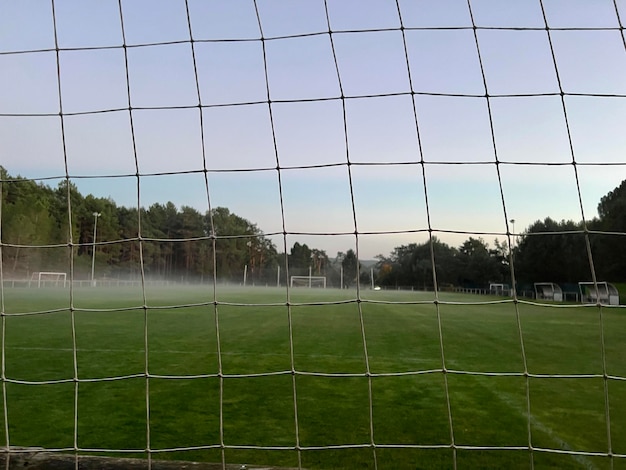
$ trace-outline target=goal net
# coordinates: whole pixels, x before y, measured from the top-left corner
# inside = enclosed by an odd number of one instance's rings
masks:
[[[156,468],[155,460],[211,463],[222,469],[241,468],[619,468],[626,466],[626,321],[618,299],[626,280],[626,131],[626,3],[622,0],[565,1],[561,0],[369,0],[242,0],[0,1],[0,462],[25,468],[31,452],[69,461],[77,469],[92,457],[141,459],[116,465]],[[540,302],[536,298],[557,298],[560,285],[568,302]]]

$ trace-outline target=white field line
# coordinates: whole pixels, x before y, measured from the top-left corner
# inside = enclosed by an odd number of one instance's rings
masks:
[[[358,360],[363,359],[363,355],[346,355],[326,354],[294,353],[294,357]],[[106,348],[76,348],[76,352],[83,352],[87,353],[91,352],[114,353],[144,353],[145,349]],[[246,356],[251,355],[255,356],[276,357],[282,357],[290,354],[287,352],[282,353],[262,352],[250,351],[252,352],[222,351],[221,356]],[[73,348],[65,348],[18,346],[6,346],[4,350],[33,351],[48,351],[73,352]],[[218,355],[215,351],[178,350],[169,350],[154,348],[148,349],[153,353],[180,354],[191,354],[195,355],[199,354]],[[433,362],[429,359],[411,358],[406,358],[402,361],[416,364]],[[377,356],[379,360],[396,360],[398,358]]]
[[[104,348],[76,348],[76,352],[93,352],[116,353],[145,353],[144,349],[105,348]],[[5,350],[41,351],[51,351],[74,352],[73,348],[32,347],[19,347],[5,347]],[[221,355],[244,355],[267,356],[283,356],[289,353],[262,353],[252,352],[248,353],[242,352],[222,352]],[[176,354],[199,354],[198,350],[167,350],[152,348],[150,351],[161,353]],[[203,351],[202,354],[216,355],[216,352],[207,351]]]
[[[532,427],[533,426],[538,430],[546,434],[558,444],[563,450],[574,450],[570,444],[559,436],[555,430],[541,421],[535,416],[531,414],[530,418]],[[514,411],[526,419],[528,415],[527,410],[514,401],[509,394],[496,390],[491,389],[494,395],[502,402],[508,406]],[[588,470],[596,470],[597,468],[586,456],[577,454],[568,454],[578,463]]]

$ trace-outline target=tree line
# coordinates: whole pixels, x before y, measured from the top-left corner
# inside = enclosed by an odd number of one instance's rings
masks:
[[[433,289],[435,278],[439,287],[450,285],[472,288],[486,288],[491,283],[511,284],[513,270],[518,288],[531,289],[534,282],[552,282],[560,284],[576,284],[581,281],[592,281],[592,267],[598,281],[626,282],[626,180],[599,201],[597,216],[583,223],[570,220],[557,221],[549,217],[534,222],[519,235],[510,235],[511,244],[496,239],[492,247],[482,239],[471,237],[458,248],[449,246],[435,237],[429,242],[405,245],[395,248],[389,256],[378,255],[379,284],[389,286],[408,286]],[[436,267],[433,275],[433,260]]]
[[[56,188],[21,177],[12,177],[0,165],[1,195],[0,202],[3,276],[8,279],[25,279],[35,272],[45,271],[72,272],[75,279],[88,279],[93,267],[97,278],[138,279],[142,273],[152,279],[170,279],[188,281],[210,280],[214,277],[220,280],[241,283],[244,275],[249,283],[274,284],[287,282],[286,261],[291,275],[327,276],[331,285],[352,285],[356,279],[358,264],[353,250],[341,253],[331,260],[325,251],[295,242],[288,254],[280,253],[273,242],[253,223],[221,206],[203,213],[190,206],[177,207],[171,202],[138,209],[119,206],[111,199],[82,195],[73,183],[62,180]]]
[[[71,271],[76,279],[89,277],[92,267],[96,268],[98,278],[137,278],[143,273],[152,278],[191,281],[216,279],[241,283],[244,269],[247,282],[274,285],[288,282],[285,266],[289,266],[289,275],[327,276],[327,285],[349,287],[359,279],[365,286],[371,283],[371,271],[362,267],[353,249],[337,253],[332,259],[325,251],[295,242],[288,253],[280,252],[272,241],[253,223],[220,206],[204,213],[188,206],[177,207],[171,202],[138,209],[119,206],[111,199],[81,194],[72,182],[62,181],[55,188],[20,177],[12,177],[0,165],[2,265],[5,278],[25,278],[35,271]],[[586,223],[548,218],[534,222],[519,235],[509,237],[513,244],[496,239],[492,246],[480,238],[470,237],[458,247],[453,247],[434,237],[429,241],[398,246],[388,255],[378,255],[374,270],[377,285],[432,289],[436,280],[439,287],[456,286],[483,288],[492,283],[511,283],[511,261],[517,283],[549,282],[570,283],[591,279],[591,259],[598,279],[617,282],[626,280],[626,180],[620,186],[603,197],[598,206],[598,216]]]

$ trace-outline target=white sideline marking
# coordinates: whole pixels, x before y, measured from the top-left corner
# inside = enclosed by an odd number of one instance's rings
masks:
[[[98,348],[76,348],[76,352],[95,352],[144,353],[145,349]],[[234,351],[230,352],[221,351],[221,356],[245,356],[249,355],[260,356],[275,356],[280,357],[289,355],[288,351],[281,353],[238,352]],[[30,347],[13,347],[7,346],[4,350],[43,351],[53,351],[74,352],[73,348]],[[198,350],[166,350],[155,348],[149,348],[149,351],[161,353],[182,354],[198,354]],[[297,357],[330,358],[337,358],[337,355],[325,354],[299,354],[297,353],[293,355]],[[357,356],[353,355],[349,356],[341,356],[342,359],[360,359],[364,356],[359,355]],[[204,351],[203,354],[218,355],[213,351]]]
[[[131,349],[109,348],[76,348],[77,352],[112,352],[127,353],[144,353],[145,349]],[[5,350],[43,351],[54,351],[73,352],[74,348],[62,348],[40,347],[19,347],[5,347]],[[198,354],[198,350],[190,350],[186,351],[182,350],[166,350],[154,348],[149,348],[149,351],[153,351],[161,353],[182,354]],[[256,353],[222,352],[221,355],[249,355],[253,354],[256,356],[283,356],[289,353]],[[208,351],[203,352],[210,355],[216,355],[216,352]]]
[[[76,352],[94,352],[145,353],[144,349],[101,348],[76,348]],[[344,355],[340,356],[332,354],[310,354],[294,353],[294,357],[341,359],[354,359],[358,360],[363,358],[363,355]],[[278,353],[270,353],[226,351],[222,351],[221,356],[243,356],[252,355],[256,356],[279,357],[288,356],[290,352]],[[73,352],[72,348],[33,347],[23,346],[7,346],[4,350],[43,351],[54,351]],[[149,351],[161,353],[182,354],[198,354],[198,350],[166,350],[155,348],[149,348]],[[418,363],[428,363],[433,362],[429,359],[411,358],[406,358],[403,362]],[[391,357],[375,356],[380,360],[392,360],[396,358]],[[204,351],[205,354],[214,355],[218,354],[213,351]]]
[[[535,426],[537,429],[545,433],[559,445],[563,450],[573,450],[573,447],[566,441],[560,438],[556,432],[552,428],[541,421],[531,413],[530,417],[531,425]],[[495,396],[515,411],[525,418],[529,415],[526,410],[510,399],[510,395],[499,391],[492,391]],[[597,468],[586,456],[577,454],[567,454],[571,457],[578,463],[588,470],[596,470]]]

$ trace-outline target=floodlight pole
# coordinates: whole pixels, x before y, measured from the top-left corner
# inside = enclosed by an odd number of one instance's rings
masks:
[[[95,280],[94,276],[95,272],[95,257],[96,245],[97,225],[98,216],[99,218],[101,215],[101,213],[97,212],[93,212],[94,220],[94,232],[93,239],[92,256],[91,279],[92,286],[95,286]]]
[[[510,219],[510,223],[512,224],[512,249],[516,248],[515,247],[515,219]]]
[[[252,248],[252,244],[251,240],[248,240],[246,244],[248,248],[248,262],[251,263],[252,257],[251,253],[252,251],[251,246]],[[247,277],[248,265],[247,263],[244,267],[243,284],[245,288],[247,281]]]
[[[515,255],[514,251],[516,243],[515,236],[515,219],[510,219],[510,222],[512,226],[511,249],[511,262],[515,261],[514,260],[514,255]],[[512,288],[512,292],[514,297],[516,297],[517,296],[515,283],[513,281],[513,274],[511,280]]]
[[[341,265],[340,268],[340,287],[343,291],[344,286],[343,283],[343,265]]]

